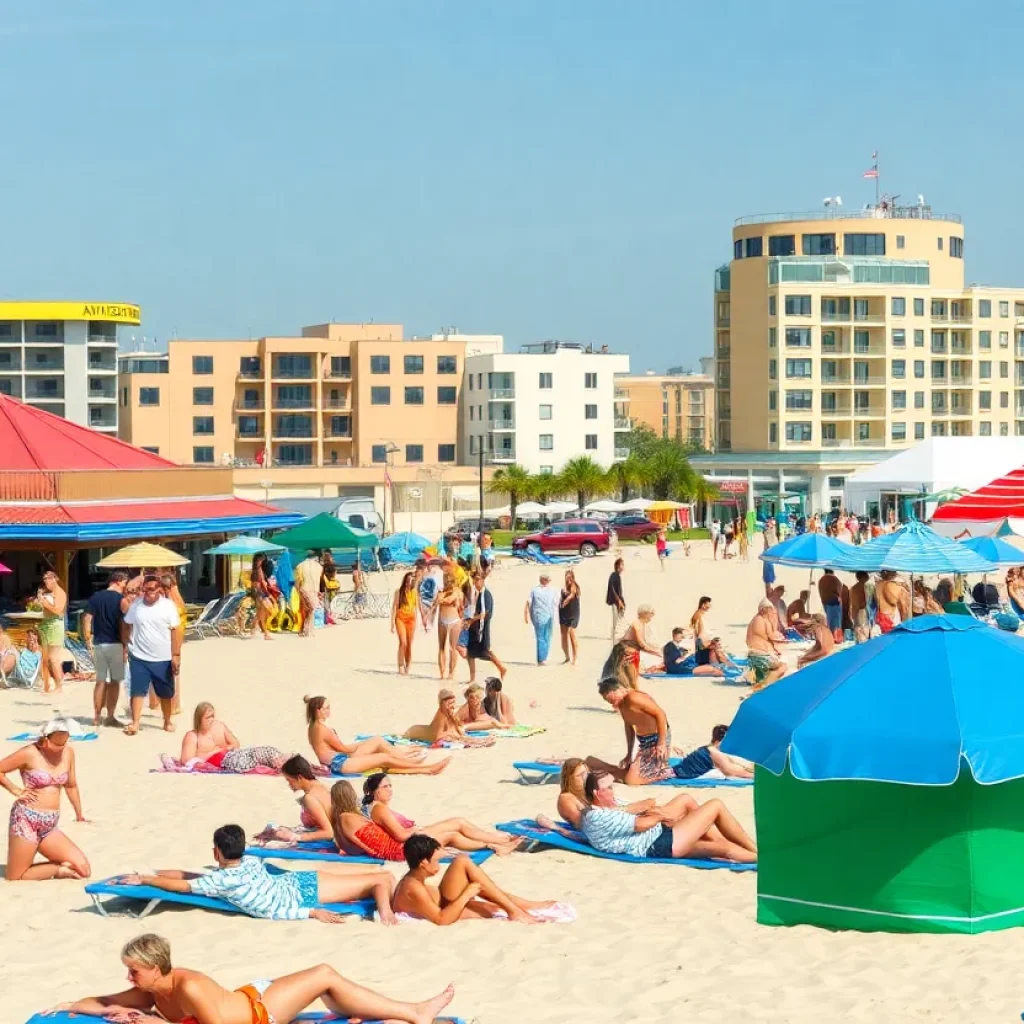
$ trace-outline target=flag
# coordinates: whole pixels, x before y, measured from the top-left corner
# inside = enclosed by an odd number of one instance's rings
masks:
[[[878,169],[873,167],[863,173],[863,178],[868,179],[878,179]]]
[[[388,472],[387,468],[385,466],[384,473],[384,482],[386,487],[390,488],[392,485],[392,481]]]

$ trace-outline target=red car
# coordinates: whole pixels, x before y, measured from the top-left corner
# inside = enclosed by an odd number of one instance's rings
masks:
[[[608,550],[610,541],[609,534],[602,523],[592,519],[564,519],[554,523],[541,532],[517,538],[513,542],[513,550],[525,550],[530,547],[539,547],[543,553],[578,553],[582,556],[592,556],[599,552]]]
[[[608,528],[614,531],[620,540],[637,540],[649,542],[653,542],[663,527],[642,515],[622,515],[614,518],[608,522]]]

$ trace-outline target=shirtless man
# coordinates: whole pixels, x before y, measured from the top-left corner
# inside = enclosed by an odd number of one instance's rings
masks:
[[[797,664],[798,669],[802,668],[831,654],[835,648],[835,643],[831,632],[828,627],[826,618],[823,614],[817,613],[812,616],[814,646],[799,657]]]
[[[273,980],[260,980],[235,991],[226,990],[205,974],[189,969],[173,968],[169,941],[151,932],[129,941],[120,952],[132,988],[112,995],[91,997],[53,1007],[48,1013],[64,1011],[99,1019],[129,1021],[133,1024],[266,1024],[291,1021],[319,999],[339,1018],[384,1019],[404,1021],[410,1024],[430,1024],[451,1001],[455,993],[452,984],[432,999],[419,1003],[399,1002],[380,995],[345,979],[326,963]]]
[[[840,579],[836,577],[832,569],[825,569],[818,583],[819,596],[823,605],[828,627],[832,632],[834,639],[838,642],[842,642],[842,606],[841,597],[842,585]]]
[[[752,672],[754,689],[760,689],[775,682],[786,674],[786,667],[780,660],[775,638],[774,622],[776,615],[772,602],[766,598],[759,603],[758,610],[748,626],[746,636],[748,652],[748,663]]]
[[[905,585],[897,580],[895,572],[891,570],[881,570],[875,592],[878,609],[876,620],[882,633],[887,633],[902,621],[906,621],[910,616],[910,595]]]
[[[871,625],[868,604],[867,584],[870,578],[869,573],[859,570],[856,574],[856,582],[850,589],[850,615],[853,623],[854,635],[856,643],[863,643],[869,639]]]
[[[813,619],[808,607],[810,591],[805,589],[800,592],[799,597],[789,604],[786,609],[786,625],[796,629],[803,634],[807,634],[813,630]]]
[[[438,708],[429,724],[410,726],[403,737],[433,744],[446,741],[454,741],[471,746],[490,746],[495,742],[493,737],[485,738],[468,737],[457,712],[455,695],[451,690],[441,689],[438,694]]]
[[[503,910],[510,920],[526,924],[537,924],[542,922],[528,914],[530,910],[549,908],[555,901],[530,901],[506,893],[495,884],[483,870],[466,856],[458,856],[451,862],[437,886],[428,885],[428,880],[442,872],[442,846],[428,834],[416,833],[404,842],[404,852],[409,871],[399,882],[392,899],[393,911],[444,926],[463,920],[493,919]]]
[[[672,776],[673,772],[669,762],[671,747],[671,732],[665,712],[651,695],[642,691],[630,689],[623,680],[615,676],[605,676],[598,685],[598,692],[605,701],[619,712],[624,724],[627,749],[626,756],[616,765],[589,756],[585,761],[591,770],[609,774],[618,782],[630,785],[646,785]],[[637,747],[635,759],[633,753],[635,739]]]

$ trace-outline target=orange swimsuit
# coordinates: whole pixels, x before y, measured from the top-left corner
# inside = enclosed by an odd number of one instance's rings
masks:
[[[276,1024],[274,1019],[261,1001],[261,994],[258,989],[251,985],[246,985],[235,991],[246,997],[249,1002],[251,1011],[251,1024]],[[195,1017],[190,1016],[183,1019],[179,1024],[200,1024]]]

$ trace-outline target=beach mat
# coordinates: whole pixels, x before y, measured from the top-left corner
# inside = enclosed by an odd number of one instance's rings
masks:
[[[129,886],[112,884],[111,878],[86,885],[85,892],[89,894],[97,911],[104,917],[110,916],[106,907],[100,899],[101,895],[135,901],[140,901],[145,904],[139,912],[126,915],[139,919],[144,918],[161,903],[173,903],[236,914],[245,914],[241,910],[225,900],[189,893],[174,893],[150,886]],[[318,908],[341,914],[357,915],[366,919],[372,918],[377,906],[373,900],[362,900],[349,903],[333,904],[321,904]],[[278,874],[282,872],[270,866],[268,870]]]
[[[644,679],[699,679],[719,686],[750,687],[751,683],[743,678],[743,671],[733,673],[726,669],[726,674],[722,676],[696,675],[692,673],[671,673],[661,672],[641,673],[640,677]]]
[[[521,781],[527,784],[541,784],[545,782],[557,780],[561,771],[561,764],[536,761],[513,762],[513,767],[519,772]],[[724,787],[745,788],[753,785],[753,780],[732,778],[701,778],[685,779],[672,778],[644,784],[646,785],[698,788],[711,788]],[[681,758],[671,758],[670,764],[678,764]],[[533,773],[537,778],[530,777],[525,773]]]
[[[334,843],[330,840],[299,842],[293,845],[280,847],[266,846],[251,846],[246,848],[245,853],[261,859],[275,859],[295,861],[315,861],[337,863],[374,865],[378,866],[388,863],[398,863],[361,855],[351,855],[339,853]],[[488,849],[467,854],[474,863],[481,864],[493,855],[493,850]],[[442,862],[451,862],[453,856],[442,857]]]
[[[603,859],[632,863],[651,864],[669,864],[685,866],[698,869],[724,869],[738,872],[756,870],[756,864],[739,864],[731,862],[683,858],[656,858],[640,857],[624,854],[610,854],[601,852],[591,847],[580,833],[580,841],[572,840],[560,834],[542,829],[532,819],[522,819],[496,825],[495,827],[510,834],[524,836],[543,844],[578,853]],[[575,832],[566,822],[558,822],[563,828]]]
[[[7,737],[8,741],[28,742],[32,742],[41,738],[38,732],[25,732]],[[82,742],[96,740],[99,738],[99,734],[95,732],[88,732],[78,736],[70,736],[71,742]]]
[[[540,726],[516,725],[507,729],[481,730],[467,731],[466,735],[472,739],[503,738],[526,738],[546,732],[546,727]],[[438,749],[445,748],[464,749],[463,745],[457,741],[444,741],[436,744],[421,740],[415,740],[393,734],[384,734],[380,737],[395,746],[419,746]],[[372,734],[360,734],[355,737],[355,741],[359,742],[374,738]]]
[[[25,1024],[88,1024],[93,1021],[97,1024],[102,1024],[104,1018],[84,1015],[65,1011],[59,1011],[54,1014],[36,1013]],[[346,1019],[326,1011],[315,1011],[301,1014],[293,1019],[292,1024],[309,1024],[309,1022],[336,1022],[340,1024]],[[462,1018],[452,1017],[440,1017],[436,1019],[437,1024],[467,1024]],[[380,1021],[364,1020],[363,1024],[384,1024]]]
[[[178,761],[170,755],[160,755],[161,765],[158,769],[151,769],[151,773],[199,776],[229,776],[240,777],[267,776],[281,778],[280,773],[266,766],[259,765],[246,772],[233,772],[222,769],[203,761],[198,761],[189,767]],[[360,778],[372,773],[346,774],[338,774],[330,772],[318,765],[313,765],[313,772],[320,778]]]

